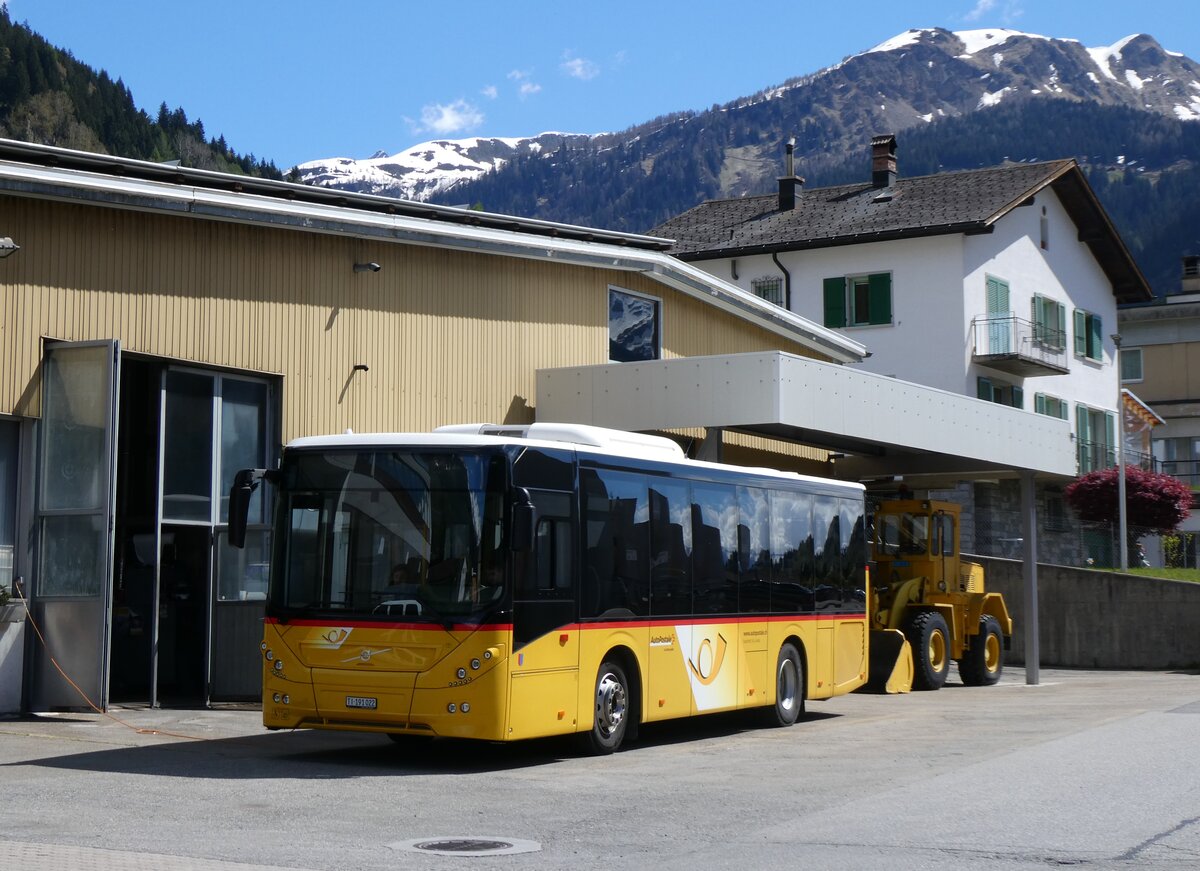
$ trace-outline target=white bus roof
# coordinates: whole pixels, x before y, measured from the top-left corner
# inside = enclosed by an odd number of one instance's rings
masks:
[[[287,448],[300,450],[396,447],[478,447],[516,444],[548,448],[573,448],[586,454],[660,462],[686,467],[750,474],[865,490],[862,484],[767,468],[738,466],[690,459],[674,441],[664,437],[578,424],[536,423],[526,425],[465,424],[439,427],[430,433],[352,433],[298,438],[288,443]]]

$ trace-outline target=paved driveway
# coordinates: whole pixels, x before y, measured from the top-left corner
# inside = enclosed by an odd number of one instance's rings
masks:
[[[226,871],[252,866],[302,869],[609,868],[699,869],[816,868],[1043,869],[1060,865],[1101,868],[1200,868],[1200,675],[1042,670],[1042,686],[1026,687],[1021,671],[1010,669],[1001,685],[887,697],[856,695],[810,705],[806,719],[791,729],[757,729],[746,717],[725,715],[645,728],[640,742],[609,758],[577,757],[570,742],[544,741],[505,746],[442,741],[420,748],[400,748],[383,737],[327,732],[266,733],[254,711],[113,711],[122,722],[90,714],[0,721],[0,867],[19,869],[101,868]],[[444,837],[492,839],[535,850],[511,855],[447,856],[408,851],[407,842]]]

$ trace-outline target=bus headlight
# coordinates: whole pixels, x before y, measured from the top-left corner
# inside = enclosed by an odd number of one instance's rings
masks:
[[[467,673],[465,668],[460,667],[457,670],[456,674],[459,679],[464,679]]]
[[[447,707],[448,712],[452,714],[456,712],[457,708],[455,703],[449,703]]]
[[[283,667],[283,660],[275,660],[274,665],[274,671],[278,672],[282,671]]]
[[[473,670],[478,670],[481,666],[481,661],[477,658],[471,659],[470,665]]]
[[[460,705],[460,709],[463,714],[470,712],[470,705],[468,702],[464,702]]]

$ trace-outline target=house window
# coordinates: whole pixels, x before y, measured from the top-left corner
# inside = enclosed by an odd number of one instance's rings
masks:
[[[659,359],[661,350],[661,300],[626,290],[609,287],[609,359],[613,362],[635,362]]]
[[[1138,382],[1143,381],[1143,367],[1142,348],[1128,348],[1120,350],[1121,366],[1121,381]]]
[[[1103,333],[1102,320],[1099,315],[1076,308],[1074,312],[1074,343],[1076,356],[1083,357],[1096,361],[1103,361]]]
[[[1072,526],[1066,508],[1065,501],[1060,492],[1046,492],[1043,514],[1043,527],[1046,531],[1063,532],[1071,532]]]
[[[1063,304],[1044,296],[1035,295],[1032,300],[1032,322],[1034,326],[1034,340],[1045,347],[1061,350],[1066,347],[1066,309]]]
[[[1042,393],[1035,393],[1035,412],[1064,420],[1068,419],[1068,405],[1066,401],[1057,397]]]
[[[824,297],[824,326],[836,328],[851,326],[886,325],[892,324],[892,277],[889,272],[875,274],[826,278],[823,283]]]
[[[977,377],[977,395],[979,399],[1017,408],[1023,408],[1023,389],[1019,386],[1007,384],[984,377]]]
[[[1048,249],[1049,245],[1049,221],[1046,207],[1043,205],[1040,220],[1040,247],[1044,250]]]
[[[781,307],[784,305],[783,283],[780,277],[764,277],[752,280],[751,284],[753,292],[756,296]]]
[[[1116,415],[1112,412],[1090,408],[1077,403],[1076,408],[1076,439],[1078,447],[1078,465],[1080,474],[1109,468],[1116,464],[1115,438],[1116,426]]]

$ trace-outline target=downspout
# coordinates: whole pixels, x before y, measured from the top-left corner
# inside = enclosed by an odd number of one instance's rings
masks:
[[[789,271],[783,265],[778,257],[778,252],[772,252],[772,258],[774,262],[784,275],[785,285],[785,304],[784,306],[787,311],[792,311],[791,298],[791,276]]]

